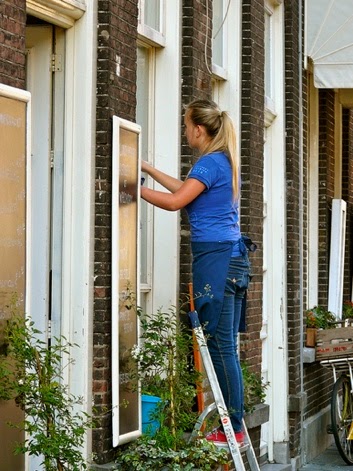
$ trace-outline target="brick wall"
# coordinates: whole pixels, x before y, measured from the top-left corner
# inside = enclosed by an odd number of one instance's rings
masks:
[[[258,250],[250,255],[252,265],[253,277],[249,293],[247,316],[248,333],[242,335],[242,357],[259,371],[261,366],[261,344],[259,340],[259,333],[262,321],[262,271],[263,257],[262,248],[263,226],[263,147],[264,125],[264,13],[263,1],[243,1],[243,21],[242,28],[243,34],[242,57],[243,62],[242,75],[242,91],[241,114],[242,129],[241,134],[241,163],[242,185],[241,214],[241,225],[243,233],[248,234],[258,246]]]
[[[347,202],[346,225],[345,261],[344,270],[344,276],[343,299],[345,301],[351,299],[353,267],[353,262],[351,259],[353,252],[352,226],[353,222],[353,112],[349,109],[343,109],[342,114],[342,198]]]
[[[184,0],[182,6],[182,81],[181,96],[182,106],[196,99],[211,99],[212,94],[211,81],[211,75],[208,69],[211,65],[212,2],[209,2],[208,13],[205,0]],[[183,209],[180,213],[180,293],[188,293],[188,288],[187,284],[192,280],[191,268],[190,230],[186,212]],[[188,145],[183,131],[181,137],[181,179],[184,180],[192,166],[195,162],[197,154]],[[207,40],[207,53],[205,58],[205,43]],[[184,114],[182,111],[181,115],[183,120]],[[206,37],[207,30],[209,36]],[[207,19],[208,21],[208,30],[207,29]]]
[[[4,0],[0,2],[0,83],[22,89],[25,89],[25,48],[26,4],[25,0]]]
[[[93,327],[94,335],[93,395],[97,416],[96,420],[97,426],[93,433],[93,450],[98,464],[109,462],[113,458],[111,426],[111,272],[111,233],[112,133],[112,116],[116,115],[135,122],[136,98],[136,61],[137,11],[137,0],[98,0],[98,45],[97,68],[97,115],[96,148],[95,249],[94,323]],[[117,75],[117,56],[120,63],[120,73]]]
[[[318,207],[319,214],[319,282],[318,303],[326,308],[328,301],[328,279],[331,223],[331,216],[332,200],[334,192],[334,106],[335,97],[333,90],[329,90],[319,89],[319,209]],[[305,412],[305,418],[312,416],[320,411],[329,404],[332,385],[332,373],[328,370],[321,368],[316,364],[305,366],[304,377],[305,389],[307,393],[307,406]]]
[[[289,394],[296,397],[301,391],[300,342],[301,338],[300,323],[301,310],[300,296],[303,296],[304,307],[306,302],[307,276],[307,200],[307,125],[308,111],[307,88],[307,75],[299,61],[299,0],[285,2],[285,61],[286,65],[285,78],[286,110],[286,169],[287,191],[287,280],[288,306],[288,348]],[[334,149],[334,95],[332,91],[320,90],[319,159],[319,303],[327,306],[329,244],[330,208],[333,195],[334,169],[333,165]],[[304,365],[304,389],[307,394],[307,406],[304,412],[304,420],[319,412],[328,404],[332,382],[330,372],[314,365]],[[290,442],[290,454],[293,459],[300,455],[301,422],[301,410],[289,412]],[[302,94],[300,94],[299,70],[302,70]],[[303,164],[302,170],[300,166],[301,157]],[[299,105],[302,98],[302,111]],[[301,216],[303,225],[300,227]],[[303,124],[301,136],[300,128]]]
[[[242,177],[241,218],[241,224],[242,232],[249,235],[258,246],[258,250],[250,255],[253,274],[248,296],[247,315],[247,333],[241,334],[241,359],[246,361],[252,371],[261,372],[261,354],[262,348],[259,336],[262,323],[262,304],[263,278],[262,274],[263,258],[262,244],[263,236],[263,156],[264,122],[264,8],[263,1],[244,0],[242,4],[242,66],[241,137],[241,173]],[[258,450],[260,436],[256,432],[252,438],[255,449]]]
[[[328,301],[328,282],[329,264],[330,242],[332,200],[334,196],[334,154],[335,150],[334,131],[334,126],[335,118],[334,111],[335,95],[333,90],[325,90],[323,89],[319,91],[319,111],[320,115],[319,120],[319,303],[327,307]]]
[[[285,2],[285,88],[286,154],[287,231],[287,302],[288,336],[288,351],[289,395],[294,396],[300,393],[300,318],[302,314],[300,309],[301,269],[300,261],[302,256],[300,214],[301,206],[305,201],[301,200],[303,185],[301,166],[301,160],[304,156],[301,138],[301,127],[303,123],[300,118],[301,104],[300,75],[303,69],[300,59],[300,45],[298,40],[300,28],[300,7],[299,0]],[[300,411],[290,411],[289,416],[289,424],[291,437],[290,444],[290,457],[297,457],[300,440]],[[302,78],[306,77],[302,73]]]

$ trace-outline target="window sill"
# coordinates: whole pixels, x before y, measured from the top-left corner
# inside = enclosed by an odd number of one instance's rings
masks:
[[[244,419],[245,417],[245,422],[248,429],[253,429],[269,421],[269,410],[270,408],[268,404],[260,404],[256,405],[254,410],[250,413],[246,413]]]
[[[315,363],[316,361],[316,352],[315,348],[309,347],[304,347],[303,350],[303,363],[308,364]]]

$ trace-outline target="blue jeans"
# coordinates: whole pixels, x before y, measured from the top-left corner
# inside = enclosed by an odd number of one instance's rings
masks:
[[[215,334],[207,339],[208,347],[223,396],[226,405],[230,416],[233,428],[237,432],[241,431],[244,406],[244,397],[242,373],[237,348],[237,338],[241,313],[242,300],[249,283],[250,265],[247,254],[239,257],[231,258],[226,282],[223,305],[218,325]]]

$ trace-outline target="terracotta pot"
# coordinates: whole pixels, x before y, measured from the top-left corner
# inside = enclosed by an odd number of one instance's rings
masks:
[[[306,347],[315,347],[316,345],[316,341],[317,329],[308,327],[307,329],[306,327]]]

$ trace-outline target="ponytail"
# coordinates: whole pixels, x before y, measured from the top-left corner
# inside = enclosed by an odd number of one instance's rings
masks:
[[[218,151],[222,151],[228,156],[232,171],[232,180],[233,196],[236,200],[239,196],[239,160],[237,151],[237,147],[235,127],[233,121],[227,111],[221,111],[216,102],[205,100],[196,100],[187,105],[185,109],[194,125],[202,125],[211,139],[209,143],[204,150],[204,154],[207,154]]]

